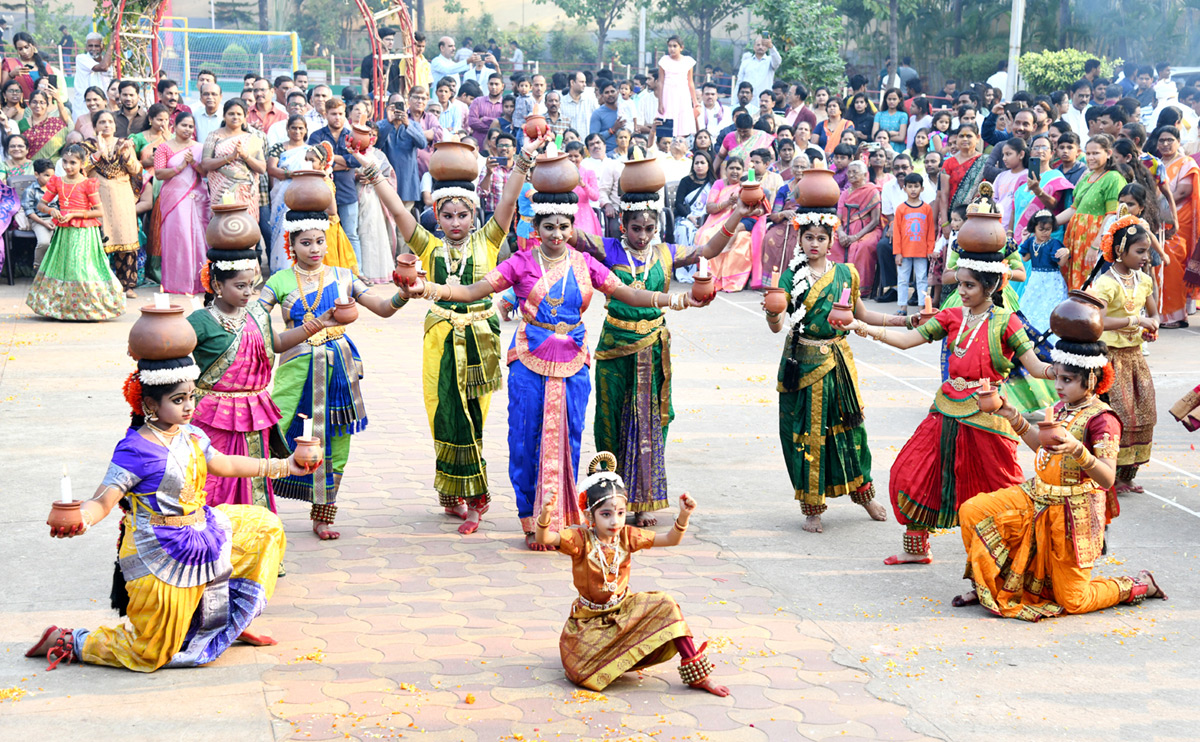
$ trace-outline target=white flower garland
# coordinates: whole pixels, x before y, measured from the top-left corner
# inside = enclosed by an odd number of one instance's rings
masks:
[[[619,488],[624,489],[624,484],[622,478],[614,472],[608,471],[598,471],[583,479],[577,486],[577,491],[584,492],[601,482],[608,481],[613,483]]]
[[[565,203],[544,203],[532,202],[532,210],[535,215],[556,215],[575,216],[577,213],[577,204]]]
[[[251,269],[258,266],[258,260],[248,258],[231,261],[217,261],[213,264],[216,269],[224,271],[239,271]]]
[[[311,230],[316,230],[325,231],[329,229],[330,223],[329,219],[310,218],[294,220],[290,220],[285,217],[282,223],[282,227],[287,234]]]
[[[1108,364],[1108,359],[1106,355],[1090,355],[1086,356],[1070,353],[1056,348],[1051,351],[1051,357],[1053,362],[1072,366],[1080,368],[1091,369],[1102,368]]]
[[[654,200],[641,202],[620,201],[619,206],[622,211],[652,211],[661,212],[663,209],[663,198],[660,192]]]
[[[194,381],[200,376],[200,369],[194,363],[187,366],[176,368],[148,370],[138,371],[138,377],[142,384],[152,386],[181,383],[185,381]]]
[[[957,267],[980,272],[1005,274],[1006,275],[1010,273],[1011,269],[1005,261],[991,262],[971,259],[969,258],[960,258],[957,263]]]
[[[790,294],[794,305],[794,310],[788,317],[791,327],[802,323],[807,311],[803,303],[799,299],[811,286],[811,274],[806,255],[798,242],[788,268],[794,272]]]
[[[443,187],[436,190],[431,193],[432,199],[438,204],[447,199],[463,199],[478,208],[480,204],[478,194],[474,191],[459,187]]]
[[[819,225],[824,226],[828,226],[835,230],[839,228],[841,223],[839,217],[835,214],[808,212],[804,212],[797,215],[795,222],[798,226]]]

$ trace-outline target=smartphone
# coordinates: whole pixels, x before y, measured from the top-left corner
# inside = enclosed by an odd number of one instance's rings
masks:
[[[497,165],[503,167],[507,167],[509,158],[507,157],[494,157],[493,159]]]
[[[1041,172],[1041,158],[1034,158],[1030,157],[1028,163],[1028,170],[1032,177],[1039,177]]]

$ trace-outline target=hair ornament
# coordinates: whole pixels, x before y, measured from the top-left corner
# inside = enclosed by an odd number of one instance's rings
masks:
[[[956,267],[983,273],[995,273],[1007,276],[1012,272],[1006,261],[1000,261],[992,262],[960,257]]]
[[[255,268],[258,264],[258,260],[246,258],[248,259],[243,259],[228,261],[217,261],[212,264],[216,269],[224,271],[241,271]]]
[[[202,287],[207,294],[213,294],[214,292],[211,285],[211,263],[206,262],[199,272],[199,277]]]
[[[1118,218],[1110,225],[1101,238],[1101,246],[1102,254],[1108,262],[1113,263],[1124,254],[1129,238],[1140,235],[1141,231],[1137,227],[1148,229],[1145,221],[1140,218],[1127,213],[1126,207],[1123,203],[1118,209],[1117,214]],[[1115,248],[1113,243],[1116,233],[1122,230],[1126,230],[1120,242]]]
[[[156,386],[181,383],[187,381],[194,381],[200,376],[200,369],[193,363],[186,366],[175,368],[141,370],[136,373],[142,386]]]
[[[1087,369],[1093,369],[1102,368],[1108,364],[1108,360],[1107,355],[1080,355],[1055,348],[1051,350],[1051,358],[1053,362]]]
[[[135,371],[129,374],[123,385],[123,395],[130,407],[134,415],[143,415],[143,405],[142,401],[143,393],[143,386],[139,376],[139,372]]]

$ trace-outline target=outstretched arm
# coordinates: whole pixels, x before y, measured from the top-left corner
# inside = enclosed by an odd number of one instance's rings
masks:
[[[557,495],[552,495],[550,499],[543,504],[543,507],[536,521],[535,539],[537,543],[555,548],[559,546],[561,542],[561,538],[557,532],[551,531],[549,527],[553,513],[557,500]]]
[[[696,501],[686,492],[680,495],[679,514],[671,530],[665,533],[656,533],[654,541],[654,547],[664,547],[677,545],[682,541],[684,533],[687,528],[690,517],[696,508]]]
[[[910,349],[929,342],[920,332],[913,330],[906,330],[900,331],[867,325],[861,320],[857,320],[849,324],[848,327],[864,337],[869,337],[892,347],[903,350]]]
[[[519,162],[514,167],[505,186],[493,215],[494,220],[507,231],[507,227],[512,224],[518,198],[525,183],[528,171],[528,167],[522,167]],[[550,132],[548,131],[535,140],[528,140],[522,148],[521,156],[531,163],[537,152],[549,139]]]
[[[673,265],[678,266],[689,265],[698,262],[700,257],[711,259],[717,257],[724,250],[741,220],[748,217],[759,217],[763,212],[761,205],[747,206],[739,199],[735,205],[733,210],[720,230],[706,243],[684,256],[676,258]]]

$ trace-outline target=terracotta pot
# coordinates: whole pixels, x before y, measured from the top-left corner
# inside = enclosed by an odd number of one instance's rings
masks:
[[[333,316],[336,321],[343,325],[351,324],[357,319],[359,313],[356,302],[352,297],[345,300],[335,299],[335,306]]]
[[[435,144],[428,168],[434,181],[475,181],[479,174],[476,148],[473,141],[443,141]]]
[[[1038,435],[1040,446],[1046,448],[1064,443],[1067,439],[1068,433],[1063,423],[1059,421],[1043,421],[1038,421]]]
[[[825,168],[814,168],[803,171],[803,176],[797,183],[796,198],[801,207],[816,208],[833,208],[837,206],[841,191],[834,177],[833,171]]]
[[[83,521],[81,509],[82,501],[74,501],[70,502],[54,501],[51,512],[46,523],[53,529],[69,529],[81,525]]]
[[[743,183],[740,192],[740,199],[743,204],[747,206],[753,206],[758,204],[763,200],[764,196],[762,185],[759,181],[752,183]]]
[[[567,193],[573,190],[579,183],[579,170],[568,158],[566,154],[560,154],[552,157],[542,156],[538,157],[531,175],[531,184],[538,193]]]
[[[1001,215],[997,213],[968,213],[966,220],[958,234],[958,244],[965,252],[974,253],[998,253],[1005,247],[1007,236],[1001,223]]]
[[[1106,304],[1099,298],[1081,290],[1071,290],[1067,299],[1055,307],[1050,316],[1050,330],[1059,338],[1073,342],[1086,343],[1098,341],[1103,333],[1103,323],[1106,313]]]
[[[197,337],[192,326],[184,317],[184,310],[182,306],[172,304],[169,309],[157,309],[151,304],[142,307],[140,317],[131,328],[128,341],[128,351],[130,356],[136,360],[165,360],[181,358],[190,354],[197,344]]]
[[[318,170],[298,170],[292,172],[291,182],[284,196],[285,203],[289,209],[296,211],[323,212],[328,208],[332,201],[333,195],[325,180],[325,173]]]
[[[294,441],[295,445],[294,456],[297,463],[309,470],[315,469],[323,460],[324,447],[320,439],[313,437],[296,437]]]
[[[830,324],[836,327],[844,327],[854,320],[853,312],[849,304],[844,304],[836,301],[828,314],[828,320]]]
[[[211,207],[213,213],[206,230],[206,241],[210,247],[223,250],[243,250],[255,248],[261,237],[256,213],[253,218],[244,204],[234,204],[216,204]]]
[[[978,408],[983,412],[990,414],[994,413],[1002,407],[1003,403],[997,389],[990,389],[988,390],[982,390],[977,393],[976,400]]]
[[[692,298],[699,302],[704,302],[714,297],[716,292],[714,281],[711,275],[704,276],[695,275],[691,291]]]
[[[361,153],[365,152],[370,145],[373,133],[369,128],[356,124],[350,124],[349,130],[350,149]]]
[[[416,255],[410,254],[403,254],[397,257],[397,266],[393,276],[394,281],[399,285],[403,285],[410,286],[417,277],[418,274],[419,260]]]
[[[644,159],[625,162],[619,181],[619,187],[623,193],[654,193],[660,191],[665,186],[666,176],[661,164],[657,159]]]
[[[548,131],[549,127],[544,116],[538,114],[534,114],[527,116],[523,126],[523,130],[527,138],[536,140]]]
[[[776,314],[783,313],[787,308],[787,298],[785,289],[774,287],[770,287],[767,291],[764,301],[766,311]]]

